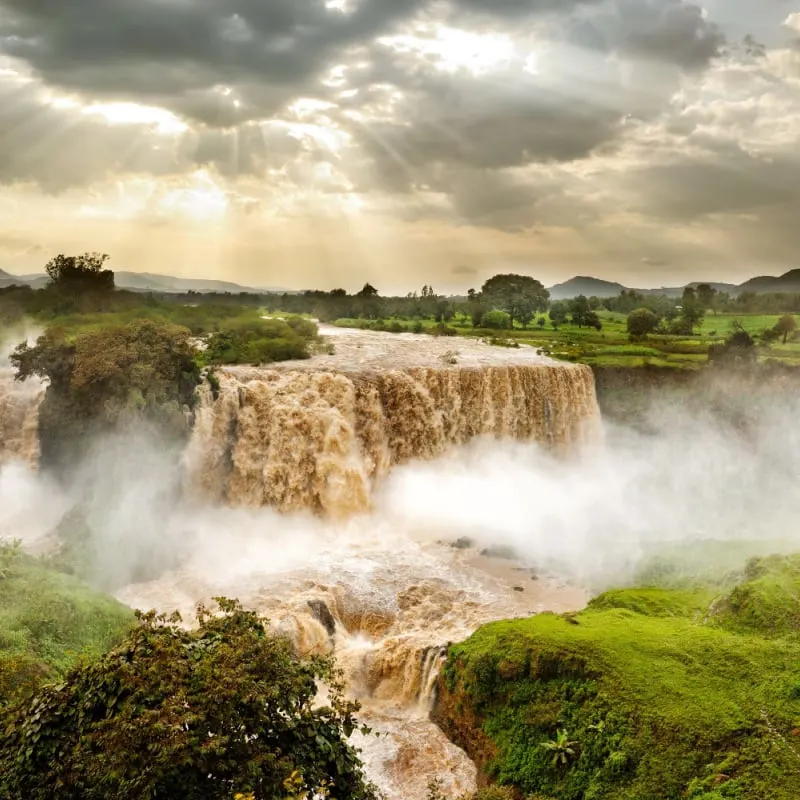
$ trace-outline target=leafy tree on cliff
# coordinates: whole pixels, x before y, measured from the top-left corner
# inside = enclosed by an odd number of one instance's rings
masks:
[[[501,274],[493,277],[484,283],[481,292],[482,297],[488,306],[505,311],[511,318],[512,322],[519,321],[525,327],[532,320],[535,312],[547,310],[550,294],[539,281],[529,276],[510,274]]]
[[[0,743],[0,796],[35,800],[95,800],[187,797],[196,800],[229,800],[238,793],[260,800],[313,796],[369,800],[375,795],[362,777],[360,760],[346,740],[355,729],[357,705],[344,699],[331,662],[325,659],[297,660],[287,639],[270,636],[261,619],[232,601],[219,599],[220,616],[200,608],[198,630],[186,631],[178,619],[139,613],[139,624],[122,644],[98,661],[73,670],[60,685],[45,687],[30,701],[6,713]],[[314,703],[320,679],[332,687],[327,705],[319,708]]]
[[[184,433],[186,428],[183,406],[192,406],[199,373],[188,329],[166,323],[149,320],[137,320],[124,325],[112,325],[69,339],[62,330],[50,329],[31,347],[26,342],[17,347],[10,359],[16,370],[16,380],[24,380],[35,375],[50,382],[40,410],[39,428],[43,463],[48,466],[67,465],[86,443],[85,438],[89,433],[111,430],[123,423],[145,420],[156,425],[165,433]]]
[[[631,338],[642,338],[653,332],[656,328],[658,324],[658,317],[650,310],[646,308],[634,309],[628,316],[627,321],[627,331]]]

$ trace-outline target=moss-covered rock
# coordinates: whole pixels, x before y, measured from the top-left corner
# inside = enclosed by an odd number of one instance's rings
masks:
[[[19,692],[30,691],[47,681],[59,678],[82,657],[98,656],[117,643],[134,624],[134,613],[110,597],[94,591],[77,579],[48,568],[41,562],[24,554],[16,547],[0,544],[0,705]]]
[[[608,592],[595,599],[585,611],[570,617],[551,614],[487,625],[462,644],[452,647],[439,682],[435,719],[450,737],[476,760],[485,780],[514,787],[525,795],[535,794],[567,800],[731,800],[796,800],[800,795],[800,557],[773,558],[750,562],[741,583],[715,599],[709,590],[641,588]]]

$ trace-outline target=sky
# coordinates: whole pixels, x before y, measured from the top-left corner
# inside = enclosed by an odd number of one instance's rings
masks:
[[[0,267],[19,274],[39,272],[54,253],[107,252],[113,269],[230,280],[251,286],[358,289],[368,280],[384,294],[408,292],[429,283],[439,292],[462,292],[498,272],[521,272],[550,284],[577,275],[591,275],[645,288],[698,280],[741,281],[757,274],[780,274],[800,263],[800,0],[348,0],[0,0]]]

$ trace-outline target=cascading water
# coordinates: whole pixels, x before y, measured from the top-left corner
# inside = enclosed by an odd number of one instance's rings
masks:
[[[45,385],[40,381],[33,379],[20,383],[14,380],[15,372],[8,359],[9,349],[0,346],[0,464],[11,460],[22,461],[35,469],[39,459],[38,418],[39,406],[44,395]]]
[[[255,509],[267,506],[292,516],[312,511],[328,520],[324,527],[331,540],[305,555],[302,566],[277,567],[273,553],[261,561],[250,556],[244,574],[203,584],[196,579],[209,571],[191,565],[152,584],[129,587],[119,598],[134,605],[191,612],[193,602],[220,594],[233,595],[270,618],[274,628],[291,638],[298,653],[334,653],[345,674],[349,692],[362,703],[361,719],[383,736],[358,738],[368,772],[390,800],[424,798],[430,777],[445,778],[444,789],[456,796],[475,787],[475,767],[428,719],[435,682],[448,642],[461,640],[486,621],[543,611],[575,609],[583,605],[583,594],[546,580],[532,581],[522,566],[439,543],[430,531],[402,530],[402,521],[388,525],[372,508],[377,494],[393,468],[419,459],[432,460],[479,437],[533,442],[568,453],[599,435],[599,416],[592,374],[588,367],[554,362],[527,348],[498,348],[472,340],[448,341],[427,336],[399,335],[325,328],[336,352],[268,368],[227,367],[219,371],[216,396],[204,385],[186,460],[188,486],[200,502]]]
[[[282,511],[312,510],[339,517],[368,509],[375,485],[392,467],[416,459],[432,459],[479,436],[537,442],[550,447],[568,449],[596,435],[599,418],[591,369],[582,365],[561,364],[539,356],[530,348],[499,348],[460,339],[458,348],[431,337],[363,332],[336,335],[337,329],[327,329],[336,342],[335,355],[282,365],[277,369],[227,368],[218,374],[219,392],[215,400],[208,386],[204,389],[188,461],[202,495],[234,505],[273,506]]]
[[[345,674],[349,692],[362,703],[361,719],[382,736],[355,737],[369,775],[391,800],[424,799],[429,778],[442,777],[444,791],[455,797],[475,787],[475,766],[428,719],[436,677],[448,642],[462,640],[484,622],[548,610],[567,611],[584,605],[584,594],[541,576],[533,581],[527,565],[480,554],[480,547],[450,547],[464,532],[411,524],[400,509],[387,510],[381,493],[395,467],[448,456],[474,439],[530,441],[567,454],[599,437],[600,421],[591,371],[583,366],[558,363],[538,356],[533,348],[501,348],[473,341],[323,328],[336,352],[268,368],[227,367],[218,372],[219,390],[215,398],[208,383],[202,387],[191,440],[185,452],[185,503],[164,525],[164,535],[177,538],[189,554],[180,567],[151,582],[130,585],[117,593],[120,600],[138,608],[177,609],[190,621],[196,603],[221,595],[234,597],[268,617],[276,630],[291,638],[299,654],[333,653]],[[43,387],[19,386],[8,369],[0,372],[0,454],[36,463],[36,418]]]

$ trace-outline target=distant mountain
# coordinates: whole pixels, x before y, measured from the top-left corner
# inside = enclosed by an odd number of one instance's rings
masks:
[[[626,287],[618,283],[585,276],[577,276],[565,282],[553,286],[549,288],[551,299],[556,300],[568,299],[583,295],[587,297],[594,296],[600,298],[617,297]]]
[[[733,284],[708,281],[696,281],[690,283],[685,286],[675,287],[663,287],[656,289],[646,289],[642,290],[638,289],[636,291],[644,295],[661,295],[669,297],[681,297],[686,287],[696,288],[701,284],[706,283],[720,293],[726,293],[732,296],[738,295],[741,290],[737,285]]]
[[[115,282],[117,287],[134,291],[176,293],[194,291],[202,293],[219,292],[241,293],[239,292],[257,293],[261,290],[226,281],[199,279],[179,278],[171,276],[151,273],[136,273],[125,271],[115,272]]]
[[[738,288],[739,292],[776,293],[800,293],[800,269],[794,269],[778,277],[766,276],[755,277],[744,283]]]
[[[171,293],[181,293],[191,291],[202,293],[242,293],[284,292],[282,288],[254,288],[227,281],[185,278],[149,273],[137,273],[118,270],[115,274],[115,283],[118,288],[142,292]],[[28,285],[39,289],[48,283],[48,277],[44,274],[13,275],[0,269],[0,288],[15,285]]]

